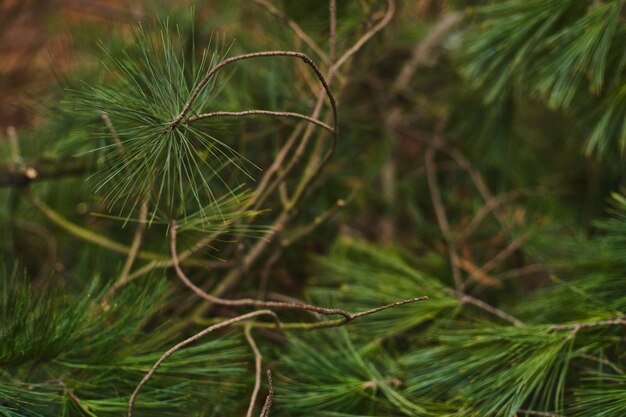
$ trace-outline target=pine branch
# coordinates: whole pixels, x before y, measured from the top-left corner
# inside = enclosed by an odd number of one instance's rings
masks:
[[[459,299],[460,303],[466,303],[471,304],[495,316],[516,326],[520,326],[524,324],[522,321],[511,315],[486,303],[483,301],[462,292],[450,289],[446,289],[445,292]]]
[[[24,187],[33,182],[76,176],[83,174],[87,171],[88,163],[85,158],[75,157],[62,157],[58,159],[45,158],[29,161],[24,161],[18,166],[11,165],[5,166],[0,166],[0,187]]]
[[[188,118],[186,123],[192,123],[201,120],[217,117],[238,117],[260,115],[266,115],[281,118],[298,118],[310,122],[327,130],[332,133],[334,133],[334,128],[323,122],[305,115],[299,113],[278,111],[258,110],[248,110],[244,111],[232,112],[220,111],[200,114]]]
[[[268,369],[266,373],[268,381],[268,394],[261,412],[260,417],[268,417],[272,407],[273,402],[274,394],[271,371]]]

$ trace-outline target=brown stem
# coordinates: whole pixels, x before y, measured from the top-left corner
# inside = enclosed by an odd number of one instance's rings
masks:
[[[137,225],[127,258],[119,276],[115,282],[107,292],[107,294],[104,298],[105,301],[118,289],[127,283],[130,271],[136,259],[140,249],[145,228],[148,211],[148,205],[145,201],[141,206]]]
[[[207,113],[203,113],[196,116],[193,116],[187,119],[186,123],[192,123],[199,120],[217,117],[239,117],[255,115],[267,115],[277,117],[289,117],[302,119],[321,127],[334,134],[334,128],[321,121],[299,113],[278,111],[260,110],[247,110],[245,111],[234,112],[220,111]]]
[[[0,166],[0,187],[21,187],[26,186],[32,182],[58,178],[82,174],[86,171],[88,164],[84,158],[66,157],[58,158],[46,158],[30,161],[24,161],[18,165],[13,164]]]
[[[332,67],[334,63],[336,55],[336,0],[329,0],[329,13],[330,17],[329,22],[329,54],[328,56],[329,66]]]
[[[618,326],[626,326],[626,319],[620,318],[610,319],[601,321],[593,322],[580,323],[570,324],[556,325],[551,328],[554,331],[573,330],[577,331],[583,329],[593,328],[597,327]]]
[[[255,382],[249,405],[247,412],[246,417],[251,417],[254,410],[258,393],[260,389],[261,379],[262,356],[252,336],[250,326],[244,326],[244,333],[245,337],[253,352],[255,359]]]
[[[516,326],[520,326],[524,324],[522,321],[511,315],[486,303],[483,301],[457,290],[447,289],[445,292],[457,298],[462,303],[466,303],[471,304],[495,316]]]
[[[254,0],[254,2],[265,8],[268,12],[287,25],[288,28],[293,31],[295,35],[299,38],[317,54],[324,63],[328,62],[329,58],[305,31],[285,13],[274,6],[273,4],[266,0]]]
[[[432,202],[439,227],[447,244],[448,255],[453,275],[454,284],[457,289],[462,288],[463,284],[462,277],[457,265],[459,257],[457,253],[456,246],[451,231],[441,196],[437,179],[435,160],[435,146],[429,146],[425,155],[425,163],[428,183]]]
[[[262,52],[250,53],[236,56],[226,59],[209,70],[202,80],[197,85],[178,116],[171,123],[168,128],[170,130],[175,129],[177,125],[181,123],[190,110],[193,103],[204,87],[211,78],[224,67],[232,63],[244,60],[262,57],[291,57],[300,59],[306,63],[314,72],[323,86],[330,103],[333,115],[334,134],[336,137],[337,127],[337,115],[335,99],[325,78],[314,62],[305,54],[299,52],[285,51],[266,51]],[[331,153],[334,153],[335,143],[331,149]]]
[[[136,400],[139,393],[143,387],[153,376],[161,365],[166,360],[176,352],[182,348],[198,340],[209,333],[214,331],[251,318],[266,315],[272,316],[276,321],[277,326],[280,327],[280,323],[275,313],[269,310],[259,310],[244,314],[211,326],[177,344],[164,353],[157,361],[136,387],[129,400],[128,411],[128,417],[132,417],[134,410]]]
[[[381,21],[364,34],[356,43],[343,54],[331,68],[331,72],[335,72],[349,59],[355,54],[375,35],[390,23],[395,13],[396,7],[395,0],[387,0],[387,11]]]
[[[250,299],[224,299],[207,293],[192,282],[183,272],[178,261],[177,248],[177,229],[176,222],[173,221],[170,229],[171,239],[171,251],[174,267],[180,280],[198,296],[214,304],[229,306],[247,306],[263,308],[271,308],[301,310],[309,311],[324,315],[341,315],[347,322],[359,317],[399,305],[426,299],[422,297],[406,300],[400,302],[359,313],[350,313],[342,309],[334,308],[325,308],[303,303],[296,303]]]
[[[271,371],[268,369],[266,373],[268,381],[268,394],[265,401],[264,405],[260,414],[260,417],[268,417],[272,407],[274,394]]]
[[[325,320],[317,322],[301,322],[281,323],[280,330],[316,330],[328,328],[340,327],[356,319],[383,311],[389,309],[416,302],[429,300],[427,296],[421,296],[388,304],[363,311],[355,313],[349,313],[349,317],[343,317],[339,319],[329,320]],[[271,326],[267,323],[259,322],[247,322],[251,327],[258,328],[267,328]],[[195,319],[195,323],[204,324],[208,322],[205,320]]]

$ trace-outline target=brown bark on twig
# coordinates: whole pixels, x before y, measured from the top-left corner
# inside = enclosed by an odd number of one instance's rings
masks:
[[[278,327],[280,327],[280,323],[275,313],[269,310],[259,310],[244,314],[211,326],[177,344],[164,353],[157,361],[136,387],[129,400],[128,417],[132,417],[135,407],[135,403],[139,393],[143,387],[153,376],[165,360],[166,360],[176,352],[182,348],[200,339],[204,336],[214,331],[251,318],[266,315],[272,316],[276,321]]]

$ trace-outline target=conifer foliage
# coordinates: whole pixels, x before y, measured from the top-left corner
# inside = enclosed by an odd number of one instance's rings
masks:
[[[626,415],[626,203],[623,154],[626,135],[626,0],[385,1],[215,1],[190,6],[189,2],[138,2],[132,12],[110,4],[71,3],[94,27],[77,30],[71,46],[80,57],[36,101],[36,118],[23,127],[10,120],[0,139],[0,415],[10,417],[41,416],[335,416],[485,416],[620,417]],[[7,3],[6,16],[26,14],[24,6]],[[62,7],[47,18],[56,23],[66,20]]]

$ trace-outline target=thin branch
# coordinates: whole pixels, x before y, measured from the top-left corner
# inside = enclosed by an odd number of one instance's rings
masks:
[[[208,81],[224,67],[232,63],[244,60],[262,57],[291,57],[299,59],[303,61],[313,70],[323,87],[329,100],[333,116],[333,143],[330,153],[333,154],[336,146],[337,122],[337,111],[334,97],[326,79],[317,66],[307,55],[299,52],[285,51],[267,51],[263,52],[250,53],[236,56],[226,59],[209,70],[202,80],[197,85],[178,116],[172,122],[167,129],[173,130],[185,117],[190,110],[193,103]]]
[[[299,113],[278,111],[260,110],[247,110],[245,111],[234,112],[220,111],[207,113],[203,113],[196,116],[193,116],[187,119],[186,123],[192,123],[199,120],[217,117],[239,117],[255,115],[267,115],[275,117],[296,118],[307,121],[323,128],[334,134],[334,128],[321,121]]]
[[[477,228],[488,214],[501,207],[503,203],[508,202],[528,194],[532,194],[534,190],[538,193],[544,190],[544,186],[537,186],[537,187],[526,189],[522,189],[514,190],[494,196],[481,207],[476,213],[472,219],[460,234],[460,239],[464,240],[468,238]]]
[[[62,228],[72,235],[85,241],[110,250],[116,252],[124,254],[130,254],[131,248],[114,241],[91,230],[84,228],[73,223],[51,208],[29,191],[25,189],[24,194],[31,203],[36,208],[49,220],[53,223]],[[155,253],[143,251],[139,251],[137,255],[139,259],[155,261],[167,261],[167,258]],[[201,263],[193,262],[189,264],[202,265]]]
[[[153,376],[165,360],[166,360],[176,352],[182,348],[200,339],[209,333],[214,331],[231,325],[251,318],[266,315],[272,316],[276,321],[276,326],[280,327],[280,322],[275,313],[269,310],[256,310],[213,325],[192,336],[177,344],[164,353],[157,361],[136,387],[129,400],[128,411],[128,417],[132,417],[134,410],[136,400],[139,393],[143,387]]]
[[[107,294],[104,298],[106,301],[116,290],[125,285],[128,281],[130,271],[139,252],[141,245],[144,231],[146,226],[146,222],[148,211],[148,205],[146,201],[141,205],[137,225],[134,235],[133,240],[130,247],[129,252],[121,272],[117,279],[107,292]]]
[[[525,265],[526,266],[509,270],[494,276],[494,279],[500,281],[508,279],[520,277],[520,276],[543,272],[546,270],[545,266],[538,264]]]
[[[435,160],[435,146],[429,146],[425,154],[425,162],[427,178],[432,202],[439,227],[447,244],[447,248],[455,286],[459,290],[463,285],[462,277],[457,265],[457,261],[459,257],[456,250],[456,244],[453,239],[451,231],[439,189],[437,178]]]
[[[339,199],[332,207],[320,215],[314,218],[312,222],[298,230],[297,228],[291,235],[281,239],[280,246],[284,248],[289,246],[314,232],[317,228],[325,222],[340,209],[346,206],[347,203],[345,199]]]
[[[480,268],[483,272],[488,273],[499,265],[508,257],[520,248],[523,244],[528,238],[528,235],[526,235],[512,241],[502,250]]]
[[[271,14],[281,21],[285,23],[289,29],[293,31],[296,36],[300,39],[316,53],[324,63],[328,63],[329,59],[326,53],[322,51],[315,41],[293,20],[284,12],[276,7],[267,0],[254,0],[254,2],[263,7]]]
[[[387,0],[387,10],[383,18],[371,29],[367,32],[350,48],[343,54],[331,68],[332,73],[336,72],[343,64],[355,54],[375,35],[390,23],[395,13],[396,7],[395,0]]]
[[[268,394],[265,401],[264,405],[260,414],[260,417],[268,417],[272,407],[274,394],[271,371],[268,369],[266,373],[268,381]]]
[[[484,285],[497,287],[501,286],[501,282],[496,279],[487,273],[483,268],[479,267],[469,260],[461,257],[458,257],[456,261],[457,266],[467,272],[471,278],[480,283]]]
[[[178,259],[176,244],[177,236],[177,227],[175,221],[173,221],[170,229],[171,241],[171,252],[175,270],[180,280],[198,296],[214,304],[229,306],[247,306],[263,308],[271,308],[301,310],[310,311],[324,315],[342,315],[346,323],[359,317],[389,308],[412,302],[419,301],[427,299],[427,297],[420,297],[402,301],[375,309],[353,314],[342,309],[334,308],[325,308],[303,303],[296,303],[250,299],[236,299],[230,300],[221,298],[207,293],[196,285],[185,275],[180,266]]]
[[[611,362],[611,361],[592,355],[587,354],[584,354],[580,355],[580,359],[581,358],[593,361],[609,367],[619,374],[624,374],[624,370],[619,367]]]
[[[626,326],[626,319],[620,318],[610,319],[601,321],[570,324],[556,325],[551,328],[554,331],[573,330],[577,331],[579,330],[599,327],[618,326]]]
[[[238,282],[251,266],[263,253],[268,246],[271,240],[269,235],[268,238],[260,240],[255,244],[245,258],[242,267],[236,270],[232,270],[221,282],[215,290],[214,294],[221,295]],[[328,153],[319,165],[306,177],[301,178],[298,190],[292,197],[291,204],[284,209],[274,221],[272,229],[278,231],[283,230],[290,218],[291,212],[303,196],[304,192],[319,176],[330,158]],[[395,4],[394,0],[388,0],[388,7],[386,15],[381,22],[361,37],[354,46],[347,51],[338,62],[328,70],[327,81],[331,82],[337,70],[373,36],[391,21],[395,10]],[[277,184],[284,180],[301,158],[313,131],[313,125],[309,125],[306,130],[294,155],[285,169],[269,188],[274,190]],[[325,96],[321,92],[311,116],[313,118],[319,117]],[[194,320],[199,318],[208,309],[209,305],[205,303],[198,307],[193,315]],[[333,118],[337,117],[333,113]]]
[[[546,412],[530,410],[522,409],[518,409],[516,413],[520,413],[531,416],[550,417],[563,417],[563,416],[550,412]]]
[[[273,191],[273,187],[268,187],[272,176],[280,169],[290,150],[292,148],[301,132],[304,127],[304,123],[299,123],[280,150],[274,159],[271,166],[266,170],[257,188],[256,188],[254,197],[250,201],[250,202],[246,207],[246,209],[253,207],[257,208],[261,206],[269,194]]]
[[[447,289],[445,292],[457,298],[462,303],[471,304],[493,315],[516,326],[520,326],[524,324],[522,321],[511,315],[486,303],[483,301],[457,290]]]
[[[340,327],[356,319],[383,311],[389,309],[416,302],[429,300],[427,296],[421,296],[388,304],[363,311],[355,313],[348,313],[349,317],[343,317],[339,319],[329,320],[325,320],[317,322],[301,322],[281,323],[280,330],[315,330],[329,328]],[[247,322],[252,328],[268,328],[273,327],[270,323],[258,322],[253,321],[251,322]],[[201,324],[213,323],[223,318],[219,318],[208,320],[204,320],[195,318],[194,323]]]
[[[261,381],[262,361],[262,356],[252,336],[251,331],[251,327],[248,325],[244,327],[244,333],[245,337],[253,352],[255,359],[255,382],[249,405],[247,412],[246,417],[252,417],[253,412],[255,407],[256,401],[260,388]]]
[[[329,53],[328,58],[329,66],[332,67],[334,63],[336,55],[336,8],[336,0],[329,0],[329,13],[330,17],[329,22]]]
[[[244,60],[262,57],[289,57],[300,59],[308,65],[313,71],[322,85],[330,104],[332,116],[332,139],[330,148],[312,175],[305,180],[306,186],[310,185],[317,177],[335,153],[338,139],[338,120],[336,102],[333,94],[328,84],[332,78],[332,73],[330,70],[328,82],[315,63],[305,54],[299,52],[285,51],[266,51],[264,52],[250,53],[232,57],[223,61],[208,71],[204,78],[200,81],[194,90],[178,116],[171,122],[167,129],[172,130],[183,121],[189,111],[194,101],[202,89],[211,78],[222,68],[232,63]],[[316,119],[321,109],[323,97],[321,95],[311,118]],[[298,149],[303,151],[308,139],[303,138],[301,145]],[[310,130],[307,130],[307,135],[310,135]]]
[[[410,59],[405,63],[391,88],[391,94],[396,95],[406,89],[418,68],[430,64],[434,61],[433,55],[433,51],[436,47],[448,33],[452,29],[463,19],[463,14],[459,12],[452,12],[441,16],[441,17],[425,37],[413,49]]]
[[[22,161],[17,167],[13,164],[6,166],[0,166],[0,187],[21,187],[26,186],[32,182],[77,175],[84,173],[87,168],[87,162],[85,158],[66,157],[56,158],[46,158],[30,161]]]

